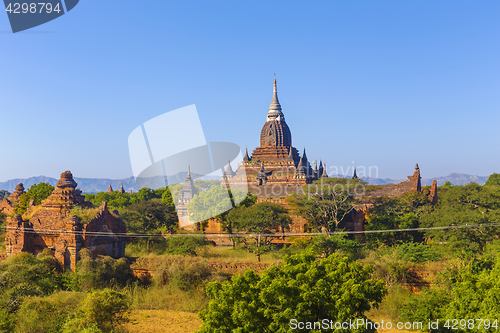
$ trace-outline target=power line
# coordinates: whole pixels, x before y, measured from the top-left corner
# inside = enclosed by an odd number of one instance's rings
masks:
[[[484,228],[498,226],[500,223],[486,223],[488,224],[458,225],[454,225],[438,227],[425,227],[419,228],[397,229],[370,230],[360,231],[341,231],[329,233],[319,232],[309,233],[305,232],[299,233],[265,233],[261,234],[255,233],[238,233],[234,234],[220,233],[201,233],[179,234],[154,234],[132,233],[93,232],[89,231],[51,229],[39,228],[26,228],[3,226],[0,229],[11,230],[21,230],[26,233],[50,235],[70,234],[86,236],[109,237],[145,238],[160,238],[183,237],[231,238],[230,237],[236,238],[257,237],[274,237],[313,236],[339,234],[365,234],[378,233],[401,232],[421,231],[428,230],[441,230],[475,228]]]

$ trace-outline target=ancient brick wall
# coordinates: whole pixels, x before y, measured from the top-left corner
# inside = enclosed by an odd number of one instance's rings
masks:
[[[11,220],[7,229],[5,242],[8,256],[23,251],[36,254],[46,249],[52,250],[55,258],[62,266],[74,270],[79,259],[79,251],[87,246],[94,254],[105,254],[117,258],[125,255],[126,236],[122,235],[127,232],[125,225],[118,216],[109,212],[104,201],[96,216],[87,223],[82,224],[80,218],[71,214],[72,208],[76,206],[85,208],[91,205],[85,201],[80,191],[75,189],[77,185],[74,181],[71,172],[67,171],[62,174],[56,188],[48,198],[42,202],[41,207],[31,207],[25,215],[32,215],[29,221],[24,221],[20,215],[16,215]]]

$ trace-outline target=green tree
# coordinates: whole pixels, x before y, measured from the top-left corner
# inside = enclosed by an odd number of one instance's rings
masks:
[[[172,206],[168,206],[163,203],[161,199],[154,198],[130,206],[120,212],[121,217],[126,224],[129,231],[133,233],[170,233],[176,230],[178,225],[178,219],[175,210]]]
[[[6,198],[9,197],[11,193],[5,190],[0,190],[0,201],[4,199],[2,198]]]
[[[245,191],[239,190],[228,191],[226,187],[221,185],[212,185],[204,191],[201,191],[195,195],[187,207],[190,215],[197,221],[205,221],[211,218],[214,218],[220,221],[222,226],[223,231],[233,235],[233,228],[232,221],[227,218],[229,212],[235,207],[247,207],[253,205],[256,200],[256,196],[251,195]],[[234,239],[230,236],[232,241],[234,247]]]
[[[324,230],[327,232],[332,232],[338,228],[340,223],[346,220],[354,208],[354,198],[365,193],[367,183],[360,179],[334,178],[323,178],[315,181],[311,184],[303,187],[305,194],[301,196],[293,195],[286,198],[291,207],[293,212],[303,217],[309,222],[310,226],[317,230]]]
[[[166,205],[172,207],[174,207],[175,206],[171,192],[169,188],[167,188],[163,193],[161,197],[162,202]]]
[[[475,183],[471,183],[463,186],[454,186],[445,190],[440,192],[440,200],[437,206],[428,214],[421,216],[420,221],[421,225],[428,227],[437,227],[471,225],[495,223],[500,222],[500,187],[496,186],[482,186]],[[430,230],[425,233],[427,237],[432,239],[437,242],[442,242],[464,254],[472,255],[483,252],[487,242],[493,239],[496,234],[500,231],[499,227],[482,227],[480,228],[458,228],[443,230]]]
[[[124,294],[110,289],[106,288],[102,290],[94,290],[87,294],[83,300],[80,309],[74,312],[72,318],[66,322],[62,328],[62,333],[75,333],[86,332],[91,333],[110,332],[116,332],[122,324],[128,321],[128,311],[129,307]]]
[[[244,206],[239,207],[229,212],[227,217],[235,231],[251,233],[256,235],[250,238],[245,237],[241,239],[243,246],[250,252],[255,254],[260,263],[261,255],[271,249],[271,241],[277,237],[268,235],[288,231],[291,220],[285,208],[280,205],[267,202],[262,202],[248,207]]]
[[[365,230],[381,230],[404,229],[419,228],[419,218],[429,213],[432,208],[429,200],[423,193],[417,192],[409,192],[397,197],[390,198],[385,196],[376,198],[373,205],[368,211],[365,226]],[[410,232],[395,232],[373,233],[367,233],[366,238],[368,242],[374,245],[384,243],[387,245],[393,245],[401,242],[422,241],[422,233],[415,231]]]
[[[497,258],[496,262],[492,270],[484,270],[478,274],[463,268],[459,281],[454,286],[451,293],[451,300],[445,310],[445,319],[452,319],[457,318],[469,320],[478,318],[489,319],[492,323],[495,319],[500,326],[500,305],[498,291],[500,288],[500,259]],[[485,328],[479,329],[467,329],[457,330],[460,332],[486,332]]]
[[[54,190],[54,186],[53,186],[48,183],[42,183],[35,184],[30,187],[27,192],[21,195],[18,205],[15,209],[15,213],[21,215],[25,213],[29,206],[30,201],[33,200],[33,205],[40,205],[42,201],[46,199]]]
[[[403,320],[424,322],[439,319],[439,328],[431,330],[431,332],[489,332],[494,330],[491,326],[496,320],[496,326],[500,325],[500,303],[498,299],[498,290],[500,290],[500,258],[496,257],[492,268],[482,270],[478,272],[473,265],[464,265],[456,272],[450,275],[447,288],[434,288],[412,296],[409,302],[403,306],[402,313]],[[458,319],[455,329],[449,329],[443,326],[448,322],[451,327],[453,319]],[[483,319],[480,329],[478,326],[480,322],[475,319]],[[474,326],[467,327],[470,321],[474,322]],[[488,319],[490,328],[484,327]]]
[[[294,321],[301,322],[317,322],[326,318],[334,322],[354,321],[367,319],[365,313],[373,306],[377,307],[386,293],[386,288],[383,282],[372,279],[371,267],[361,265],[337,254],[318,260],[311,252],[304,252],[296,255],[285,257],[283,265],[271,267],[259,275],[250,270],[241,275],[234,275],[230,281],[221,283],[215,282],[207,285],[207,294],[211,299],[207,309],[199,314],[203,321],[203,325],[199,332],[223,333],[228,332],[252,333],[269,332],[294,332],[292,325]],[[373,332],[362,325],[349,332]],[[346,332],[347,330],[322,329],[321,332]],[[309,332],[320,332],[320,330],[308,329]]]
[[[226,188],[221,185],[209,187],[209,189],[203,192],[196,194],[187,206],[189,214],[195,221],[203,221],[221,214],[232,209],[233,207],[233,203]]]
[[[327,257],[334,253],[339,252],[343,252],[348,254],[355,252],[358,244],[357,240],[352,240],[347,238],[345,234],[335,233],[329,236],[321,235],[313,238],[310,246],[316,254],[317,253],[323,257]]]
[[[500,174],[496,173],[492,173],[494,174],[491,174],[485,184],[487,186],[500,186]]]
[[[198,190],[198,192],[203,192],[209,189],[213,186],[217,186],[220,185],[220,181],[218,180],[205,180],[197,179],[199,180],[195,180],[194,183],[195,186]]]

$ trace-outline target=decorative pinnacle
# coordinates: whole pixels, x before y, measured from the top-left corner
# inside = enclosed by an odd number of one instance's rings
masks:
[[[190,165],[188,165],[188,172],[187,179],[190,179],[191,178],[190,169]]]
[[[284,120],[284,116],[282,112],[281,111],[282,109],[278,99],[277,92],[277,82],[275,77],[274,81],[273,94],[272,101],[269,107],[269,110],[266,121],[272,121],[277,120],[281,121]]]
[[[292,147],[290,146],[288,158],[288,160],[292,160],[293,162],[293,156]]]
[[[246,147],[245,152],[245,154],[243,160],[243,162],[249,162],[250,159],[248,154],[248,150]]]

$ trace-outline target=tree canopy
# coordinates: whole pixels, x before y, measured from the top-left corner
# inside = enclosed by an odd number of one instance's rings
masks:
[[[11,193],[6,190],[0,190],[0,201],[4,198],[8,198],[6,197],[10,196]]]
[[[366,182],[359,179],[335,178],[323,178],[315,181],[311,184],[303,187],[305,194],[301,196],[293,195],[287,197],[287,201],[290,205],[293,212],[305,218],[313,229],[318,230],[324,230],[328,232],[332,232],[336,230],[341,222],[345,221],[354,208],[354,200],[355,196],[363,194],[365,190]]]
[[[199,333],[218,333],[235,332],[246,333],[275,332],[294,332],[293,322],[318,322],[326,318],[335,322],[340,322],[359,319],[366,319],[365,313],[373,306],[378,306],[386,292],[384,282],[371,279],[371,267],[361,265],[337,254],[318,260],[311,252],[304,252],[296,255],[285,257],[283,265],[271,267],[259,275],[249,270],[240,275],[234,275],[230,281],[221,283],[214,282],[207,285],[207,294],[211,299],[207,308],[200,315],[204,323]],[[345,330],[334,329],[309,329],[308,332],[345,332]],[[350,332],[371,332],[363,326]]]
[[[48,183],[43,183],[34,184],[29,188],[27,192],[22,194],[19,200],[19,202],[15,210],[15,214],[24,214],[29,206],[30,201],[33,200],[33,205],[41,205],[42,200],[46,199],[54,190],[56,188]]]
[[[496,186],[482,186],[475,183],[471,183],[463,186],[454,186],[442,189],[439,193],[440,199],[438,204],[427,214],[423,214],[420,218],[421,225],[427,227],[456,226],[465,225],[486,224],[500,222],[500,187]],[[498,227],[485,228],[469,228],[438,230],[430,230],[425,233],[427,237],[439,242],[445,243],[462,251],[475,252],[482,251],[487,241],[491,240],[500,230]]]
[[[234,231],[252,233],[256,235],[252,237],[239,239],[249,252],[255,253],[259,262],[262,254],[270,250],[271,241],[275,237],[265,236],[269,234],[284,232],[289,229],[291,221],[286,209],[282,206],[274,203],[262,202],[248,207],[242,206],[236,208],[229,212],[227,218],[232,224]]]

